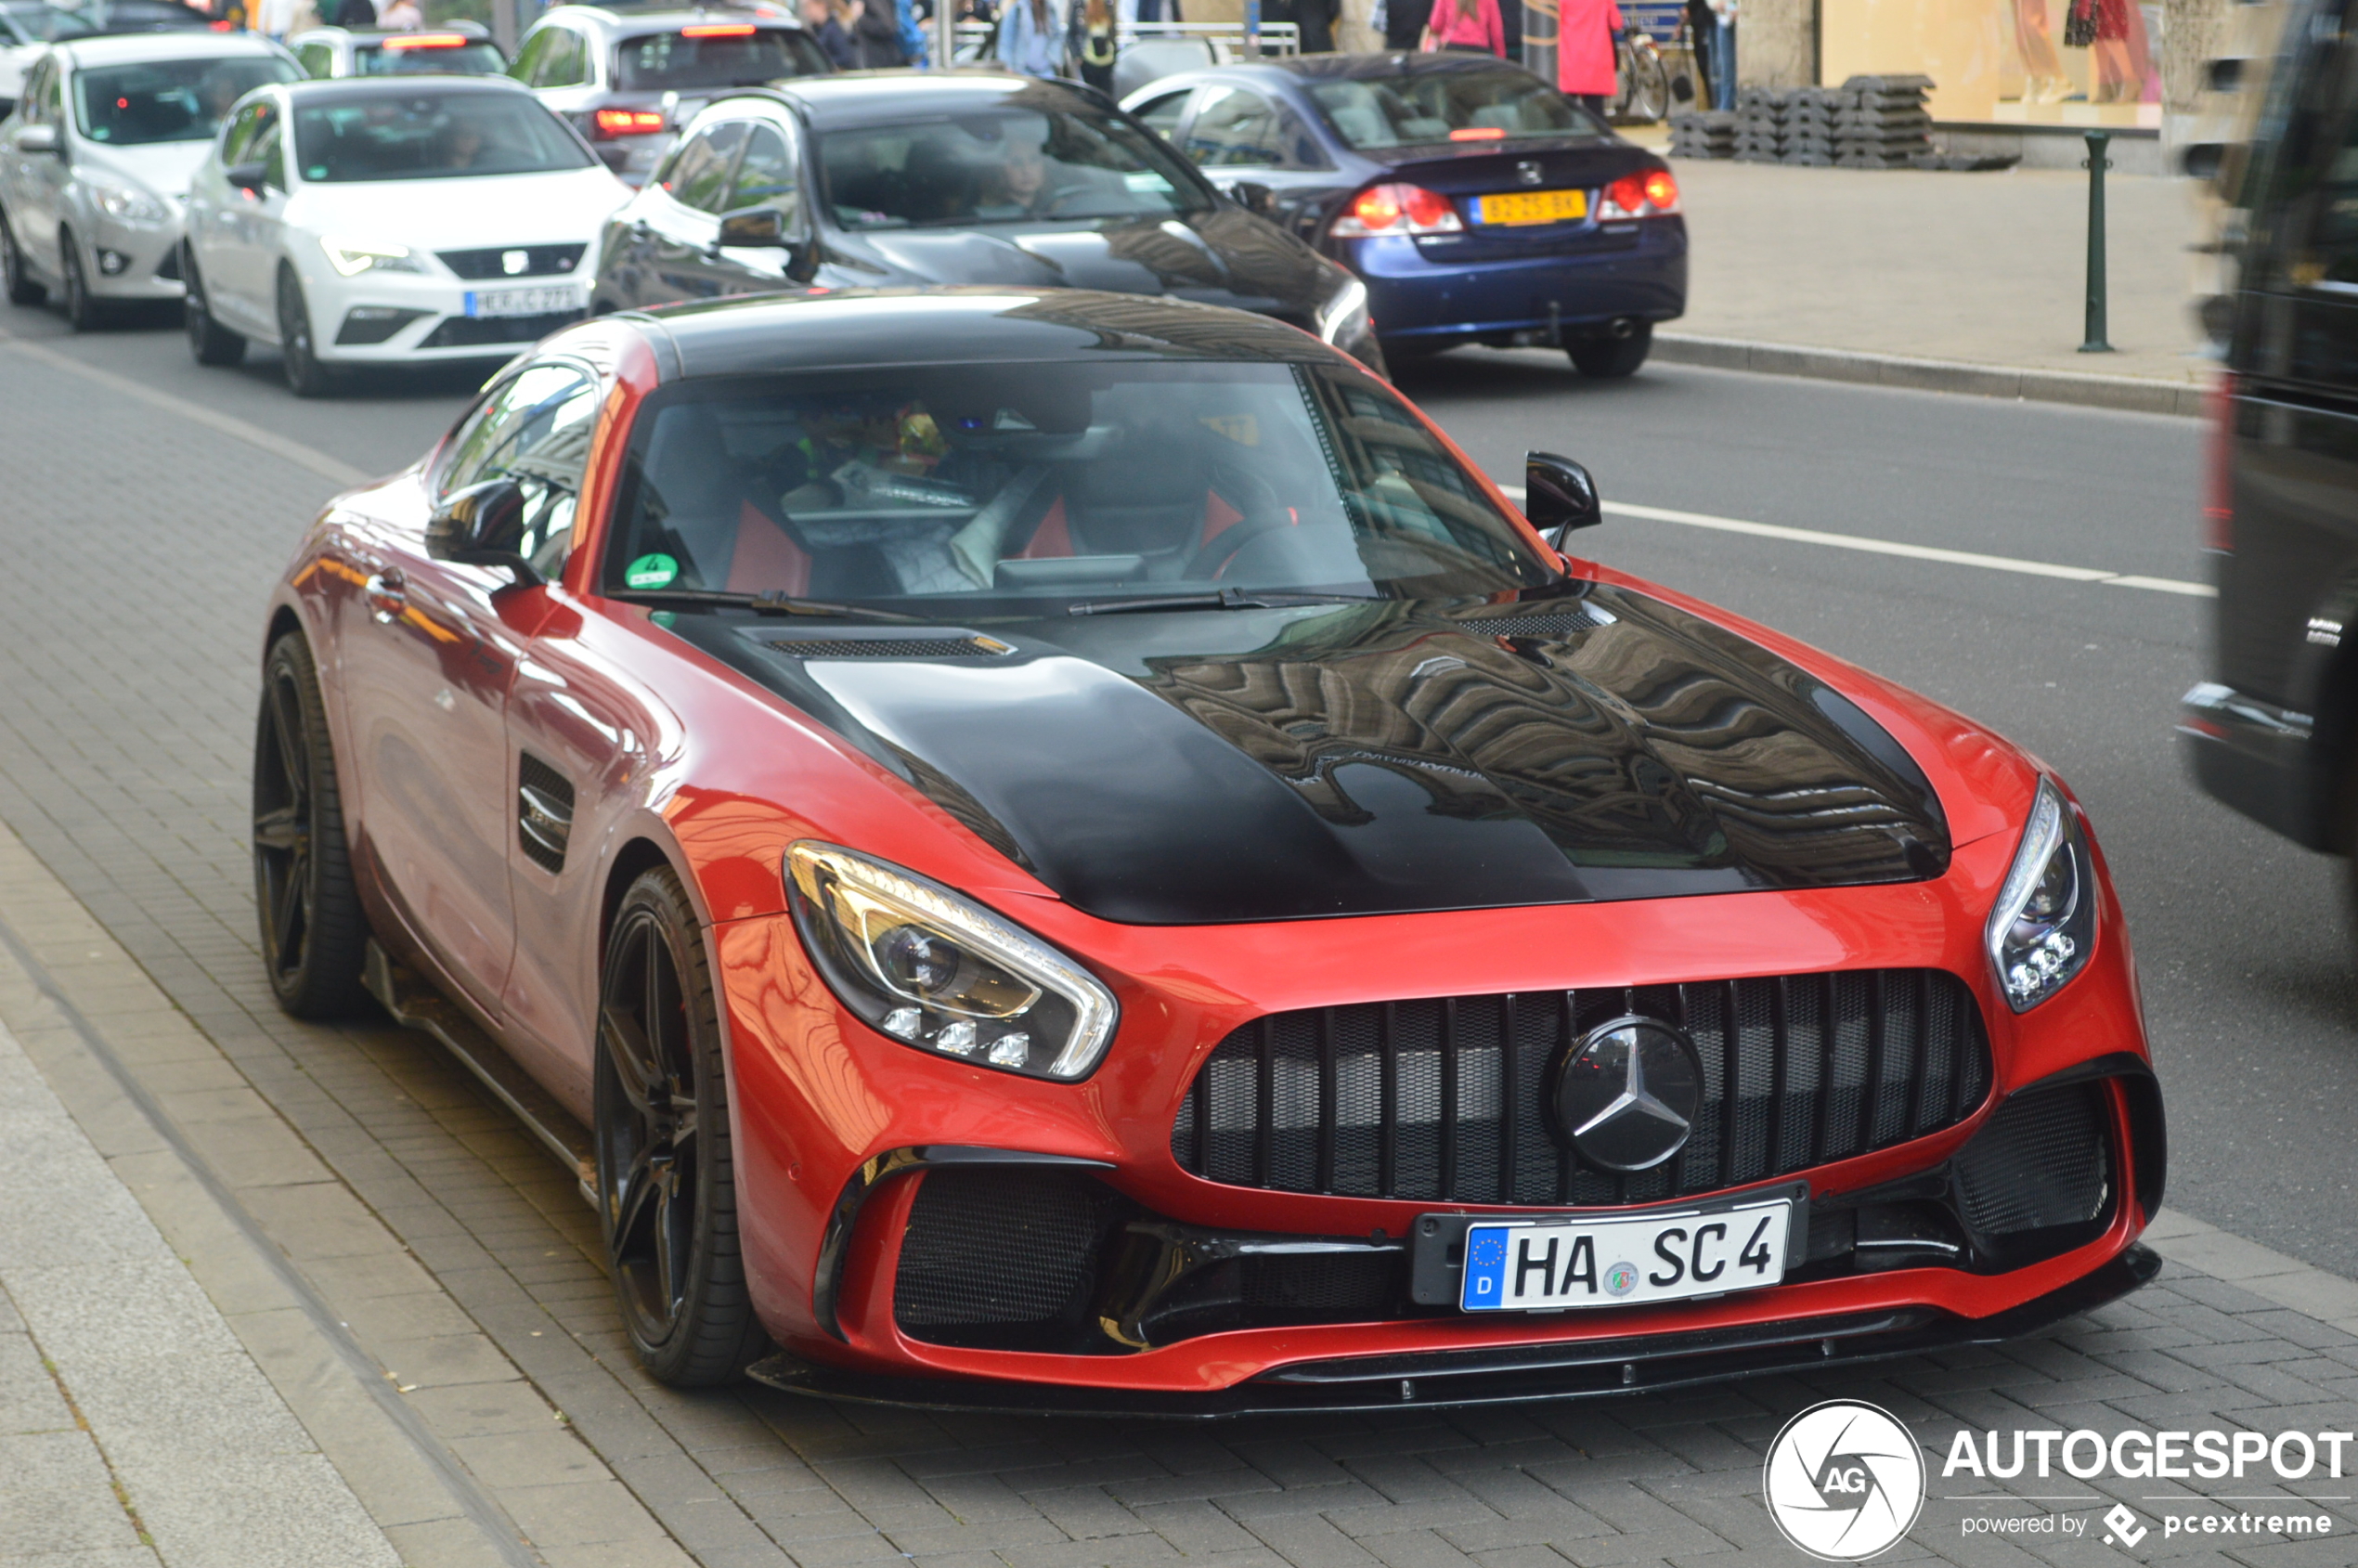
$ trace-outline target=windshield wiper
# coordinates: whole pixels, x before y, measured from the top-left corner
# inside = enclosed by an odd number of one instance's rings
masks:
[[[737,607],[753,610],[756,614],[854,619],[909,624],[930,624],[938,618],[834,602],[799,598],[774,592],[754,594],[717,590],[683,589],[623,590],[609,590],[604,596],[629,603],[669,603]]]
[[[1260,609],[1330,603],[1375,603],[1378,596],[1342,594],[1282,592],[1252,595],[1232,588],[1215,591],[1127,599],[1078,602],[1066,607],[1069,616],[1170,611]]]

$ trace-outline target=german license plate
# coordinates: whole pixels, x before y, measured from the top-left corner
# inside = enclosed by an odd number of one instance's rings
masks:
[[[587,306],[582,287],[577,283],[525,288],[466,292],[464,315],[471,317],[527,317],[582,310]]]
[[[1511,1222],[1474,1225],[1467,1230],[1459,1306],[1465,1311],[1526,1311],[1646,1304],[1774,1285],[1782,1279],[1793,1204],[1781,1199],[1720,1210],[1574,1222]]]
[[[1485,225],[1533,225],[1580,220],[1587,215],[1587,198],[1585,190],[1572,189],[1486,195],[1476,200],[1477,220]]]

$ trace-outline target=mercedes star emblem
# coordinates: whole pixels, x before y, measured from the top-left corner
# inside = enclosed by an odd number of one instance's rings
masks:
[[[1557,1075],[1554,1102],[1558,1130],[1589,1164],[1607,1170],[1625,1173],[1645,1170],[1671,1158],[1686,1144],[1702,1095],[1704,1082],[1700,1056],[1684,1032],[1658,1019],[1629,1015],[1588,1030],[1573,1046]]]
[[[1516,163],[1517,176],[1523,185],[1535,187],[1541,184],[1544,178],[1544,173],[1541,163],[1535,160],[1522,160]]]

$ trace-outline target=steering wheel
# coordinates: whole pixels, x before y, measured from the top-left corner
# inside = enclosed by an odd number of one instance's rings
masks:
[[[1292,520],[1272,486],[1259,475],[1227,461],[1215,461],[1211,468],[1211,488],[1239,511],[1240,519],[1204,542],[1189,560],[1184,575],[1188,579],[1218,578],[1246,544],[1264,534],[1292,525]]]

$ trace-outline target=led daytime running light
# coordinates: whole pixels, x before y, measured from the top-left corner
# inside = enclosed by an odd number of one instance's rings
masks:
[[[2075,816],[2052,781],[2042,778],[2018,849],[1989,915],[1985,940],[2010,1007],[2024,1013],[2048,999],[2086,965],[2096,930],[2092,864]]]

